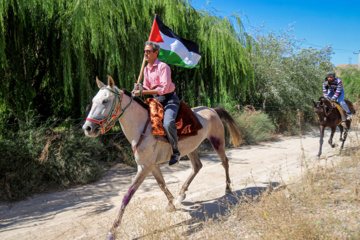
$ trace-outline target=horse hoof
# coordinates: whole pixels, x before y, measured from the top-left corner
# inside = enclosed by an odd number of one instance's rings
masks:
[[[175,206],[171,203],[170,202],[166,208],[166,212],[174,212],[176,210]]]
[[[176,205],[182,204],[181,203],[184,199],[185,201],[186,195],[185,194],[180,196],[179,196],[176,201],[175,204]]]
[[[106,240],[114,240],[116,238],[114,233],[109,232],[106,238]]]
[[[231,189],[226,189],[225,192],[226,195],[231,195],[232,193]]]

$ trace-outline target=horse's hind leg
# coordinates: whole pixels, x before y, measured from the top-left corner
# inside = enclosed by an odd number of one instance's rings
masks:
[[[202,167],[202,164],[199,157],[197,150],[195,150],[189,154],[188,155],[188,156],[190,159],[192,166],[192,171],[190,175],[183,185],[180,192],[180,195],[177,200],[176,203],[177,204],[181,202],[186,198],[186,194],[185,193],[188,189],[188,188],[192,181],[195,177]]]
[[[157,166],[159,165],[155,166],[152,172],[152,173],[156,180],[158,184],[161,189],[165,194],[169,202],[166,210],[169,211],[174,211],[175,209],[175,205],[174,207],[173,201],[174,197],[173,196],[166,186],[165,181],[163,177],[162,173],[159,166]]]
[[[225,154],[225,139],[223,138],[220,139],[212,136],[209,139],[214,149],[220,158],[222,162],[222,164],[225,170],[226,178],[226,187],[225,194],[230,194],[232,193],[230,185],[231,183],[229,172],[229,166],[228,162],[229,162],[227,157]]]

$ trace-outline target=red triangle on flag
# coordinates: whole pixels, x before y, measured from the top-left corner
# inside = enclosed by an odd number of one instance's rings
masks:
[[[158,42],[156,43],[163,42],[164,42],[161,36],[160,31],[158,25],[156,21],[156,20],[155,18],[153,24],[149,38],[149,41]]]

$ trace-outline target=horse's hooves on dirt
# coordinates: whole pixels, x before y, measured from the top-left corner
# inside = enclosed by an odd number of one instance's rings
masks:
[[[175,206],[171,203],[169,203],[169,204],[166,208],[166,212],[174,212],[176,210]]]
[[[106,238],[106,240],[114,240],[115,238],[115,234],[114,234],[110,232],[109,232]]]
[[[232,193],[231,189],[226,189],[225,192],[226,195],[231,195]]]
[[[185,201],[186,195],[182,195],[178,197],[175,203],[175,205],[177,205],[181,204],[181,203],[184,199]]]

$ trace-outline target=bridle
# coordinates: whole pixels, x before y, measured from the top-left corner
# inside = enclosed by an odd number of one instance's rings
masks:
[[[130,105],[131,104],[133,99],[133,95],[132,94],[129,102],[123,109],[122,106],[123,93],[121,90],[119,94],[119,92],[117,88],[115,86],[114,90],[106,87],[103,87],[99,90],[105,89],[111,92],[116,96],[114,100],[110,111],[108,117],[105,118],[101,120],[94,119],[90,118],[86,118],[86,122],[87,121],[98,124],[100,127],[102,135],[103,134],[110,130],[116,123],[124,113],[125,111]],[[119,105],[116,107],[117,103]],[[120,109],[121,113],[119,114]]]
[[[328,118],[331,114],[334,108],[334,106],[332,103],[331,106],[330,110],[326,113],[326,107],[323,101],[323,111],[326,115],[325,114],[324,119],[325,120],[321,121],[320,116],[318,116],[320,124],[322,124],[326,122],[327,120],[327,116]]]

